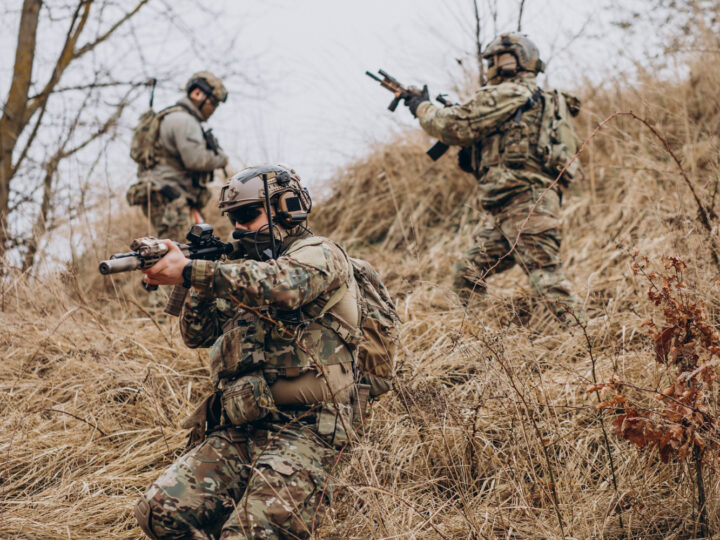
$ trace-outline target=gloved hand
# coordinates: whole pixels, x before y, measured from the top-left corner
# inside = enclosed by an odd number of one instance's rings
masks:
[[[404,102],[409,109],[412,115],[417,118],[417,110],[420,104],[427,101],[430,101],[429,93],[427,85],[424,85],[422,90],[412,87],[408,88],[409,95],[405,97]]]

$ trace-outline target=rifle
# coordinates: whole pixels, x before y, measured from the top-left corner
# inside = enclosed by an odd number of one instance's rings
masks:
[[[213,132],[212,128],[202,131],[206,144],[207,149],[212,151],[217,156],[221,148],[218,141]],[[230,175],[226,166],[222,167],[222,169],[226,180],[230,179]]]
[[[405,99],[410,96],[418,94],[420,90],[410,87],[406,87],[396,79],[380,68],[377,72],[383,77],[381,78],[369,71],[365,71],[366,75],[379,82],[382,87],[394,93],[395,96],[387,108],[394,113],[401,99]],[[450,146],[441,141],[437,141],[426,153],[434,162],[447,152]],[[446,94],[438,94],[435,99],[445,107],[455,106],[455,104],[450,102],[445,98]]]
[[[214,154],[217,155],[220,148],[219,143],[213,132],[212,128],[203,131],[203,135],[206,143],[206,149],[213,151]]]
[[[169,252],[167,245],[155,237],[150,236],[134,239],[130,246],[131,252],[114,254],[107,260],[101,261],[98,268],[100,273],[105,275],[150,268]],[[224,242],[213,235],[212,225],[201,223],[192,226],[186,237],[189,243],[185,244],[175,243],[188,259],[218,260],[224,256],[239,258],[242,254],[239,242]],[[175,285],[164,311],[169,314],[175,316],[179,315],[188,290],[182,285]],[[143,286],[150,291],[156,289],[157,285],[146,285],[143,281]]]

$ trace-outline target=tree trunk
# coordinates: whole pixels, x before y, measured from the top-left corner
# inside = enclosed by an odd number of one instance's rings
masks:
[[[36,37],[42,0],[24,0],[18,33],[17,44],[12,81],[2,116],[0,120],[0,271],[3,267],[3,261],[8,235],[8,220],[10,185],[14,173],[12,160],[18,139],[27,122],[25,118],[32,75],[36,44]]]
[[[47,229],[46,225],[51,203],[53,192],[53,180],[57,171],[60,157],[56,155],[49,161],[45,167],[45,176],[43,180],[43,194],[41,208],[33,228],[32,235],[28,242],[22,268],[23,272],[28,271],[33,267],[40,241]]]

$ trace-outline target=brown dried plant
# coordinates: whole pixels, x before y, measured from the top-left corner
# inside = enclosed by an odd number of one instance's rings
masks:
[[[655,361],[664,368],[666,385],[660,390],[639,387],[622,381],[616,376],[609,382],[592,385],[587,392],[601,391],[607,398],[597,406],[601,409],[614,410],[616,415],[613,423],[616,435],[641,448],[656,450],[662,462],[693,459],[695,467],[702,534],[707,534],[707,520],[702,472],[703,464],[716,460],[720,446],[718,417],[711,413],[709,399],[717,378],[716,368],[720,354],[720,333],[712,326],[706,314],[706,303],[696,298],[684,279],[687,263],[676,257],[662,257],[663,272],[648,272],[649,260],[634,253],[632,270],[635,275],[641,275],[649,281],[648,297],[655,306],[662,308],[662,322],[651,318],[641,325],[648,328],[655,354]],[[646,407],[634,395],[648,392],[656,394],[660,407]]]

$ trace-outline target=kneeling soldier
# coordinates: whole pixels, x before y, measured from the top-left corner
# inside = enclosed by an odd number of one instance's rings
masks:
[[[359,331],[358,291],[350,261],[340,247],[328,239],[314,236],[305,225],[312,201],[293,170],[278,166],[259,166],[239,172],[222,188],[219,206],[236,227],[233,236],[241,241],[247,258],[223,263],[199,260],[191,261],[169,242],[170,253],[145,272],[148,284],[185,284],[193,289],[184,307],[180,325],[185,343],[190,347],[210,347],[210,369],[216,391],[204,401],[188,425],[200,442],[171,466],[149,488],[134,509],[143,531],[151,538],[307,538],[312,532],[320,504],[329,502],[333,489],[328,477],[340,449],[351,436],[351,400],[355,383],[351,340]]]

